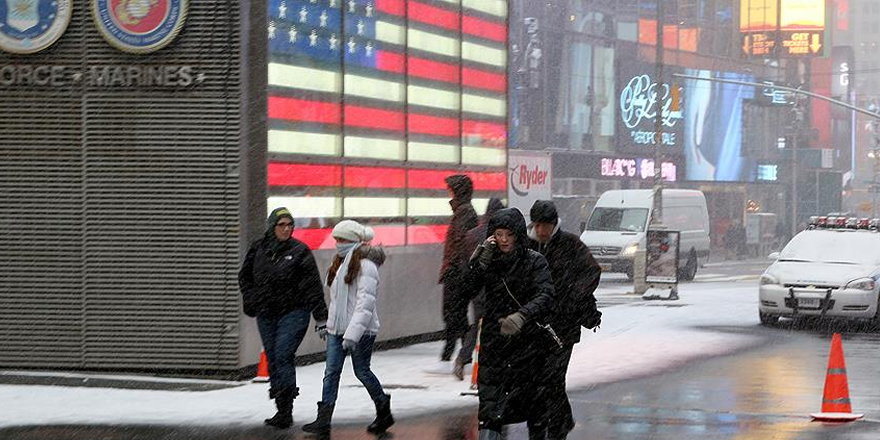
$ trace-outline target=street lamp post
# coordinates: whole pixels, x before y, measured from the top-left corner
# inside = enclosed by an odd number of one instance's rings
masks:
[[[650,221],[650,227],[656,229],[662,228],[663,213],[662,208],[662,197],[663,181],[662,177],[663,147],[663,92],[664,88],[663,75],[664,42],[663,27],[664,17],[662,0],[657,0],[656,51],[655,59],[656,63],[655,110],[654,169],[653,202],[652,215]],[[667,85],[668,89],[671,93],[671,85]]]

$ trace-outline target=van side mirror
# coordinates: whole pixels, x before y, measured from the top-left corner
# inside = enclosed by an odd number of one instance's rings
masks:
[[[778,252],[774,252],[770,254],[769,253],[768,258],[774,260],[778,260],[780,256],[780,253]]]
[[[582,222],[584,221],[580,222],[580,232],[583,233],[585,231],[586,227],[586,222]]]

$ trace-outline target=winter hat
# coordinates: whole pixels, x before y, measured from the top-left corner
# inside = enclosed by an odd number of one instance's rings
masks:
[[[444,180],[448,187],[453,191],[454,199],[463,202],[470,202],[473,194],[473,183],[470,177],[466,175],[459,174],[457,175],[452,175],[445,178]]]
[[[484,215],[489,219],[493,214],[499,210],[504,209],[505,207],[502,201],[498,197],[494,197],[489,199]]]
[[[546,200],[537,200],[530,209],[530,217],[532,222],[556,224],[558,221],[558,213],[552,201]]]
[[[267,227],[267,232],[273,232],[274,228],[278,221],[282,218],[288,218],[292,222],[294,221],[293,217],[290,211],[285,207],[280,207],[273,210],[269,215],[266,221]]]
[[[356,221],[350,220],[343,220],[334,227],[332,232],[332,236],[337,239],[342,239],[354,242],[368,242],[374,238],[374,232],[371,227],[362,225]]]

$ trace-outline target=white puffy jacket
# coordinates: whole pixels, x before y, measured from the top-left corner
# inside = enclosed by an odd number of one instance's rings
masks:
[[[361,267],[359,275],[353,283],[347,286],[348,301],[344,301],[347,306],[345,311],[337,310],[342,301],[337,297],[337,283],[344,283],[345,273],[339,271],[332,282],[330,288],[330,301],[328,313],[327,332],[334,335],[342,335],[344,339],[359,341],[364,334],[377,334],[380,327],[378,315],[376,308],[377,303],[379,279],[378,267],[383,263],[385,258],[384,251],[379,247],[363,246],[354,252],[363,252],[364,256],[360,261]],[[348,323],[347,328],[337,328],[337,313],[347,313]]]

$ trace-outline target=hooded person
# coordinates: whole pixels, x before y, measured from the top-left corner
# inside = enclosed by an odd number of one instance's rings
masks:
[[[315,421],[303,426],[303,431],[323,435],[330,433],[332,416],[338,396],[340,378],[346,354],[351,354],[354,374],[367,390],[376,408],[377,417],[367,428],[367,432],[380,435],[395,423],[390,408],[390,395],[386,394],[370,366],[375,340],[380,328],[377,306],[379,295],[379,267],[385,262],[385,254],[382,248],[369,245],[374,236],[373,229],[351,220],[343,220],[334,227],[332,235],[336,241],[337,253],[329,269],[326,283],[330,290],[329,318],[327,324],[327,357],[323,382],[322,399],[318,404],[318,413]]]
[[[289,428],[292,424],[293,401],[299,393],[294,362],[297,350],[307,331],[311,314],[316,322],[315,330],[320,333],[328,317],[320,275],[311,250],[302,242],[292,237],[293,217],[287,208],[277,208],[271,212],[267,219],[267,229],[263,237],[253,242],[245,256],[238,276],[244,313],[255,318],[266,355],[270,374],[270,398],[275,400],[277,412],[272,418],[264,420],[266,424],[281,429]]]
[[[531,224],[529,228],[530,248],[542,254],[549,264],[556,295],[556,310],[547,320],[562,341],[564,347],[551,353],[546,372],[542,375],[547,381],[546,392],[548,412],[547,418],[548,438],[554,440],[564,439],[574,426],[572,411],[566,392],[566,376],[573,346],[581,340],[581,326],[592,328],[598,325],[596,314],[601,315],[596,308],[594,292],[598,286],[602,270],[587,248],[576,235],[560,230],[558,213],[552,201],[538,200],[533,205],[530,211]]]
[[[452,175],[445,178],[445,182],[451,199],[449,203],[453,212],[447,232],[444,247],[443,260],[439,280],[443,285],[443,317],[445,325],[445,343],[441,355],[440,361],[447,364],[452,358],[457,341],[461,338],[463,346],[469,327],[467,315],[468,302],[461,291],[465,287],[462,281],[467,259],[470,251],[466,242],[466,233],[478,225],[478,217],[471,203],[473,192],[473,183],[469,176],[463,175]]]
[[[480,320],[483,316],[484,301],[482,293],[478,292],[476,296],[472,301],[474,309],[474,323],[470,325],[462,346],[457,355],[453,364],[452,375],[459,380],[464,380],[464,367],[472,362],[473,353],[476,343]],[[489,199],[484,215],[480,218],[478,226],[471,229],[467,232],[465,240],[466,246],[466,251],[465,255],[469,258],[474,249],[487,237],[487,229],[489,220],[494,213],[505,208],[501,199],[493,197]],[[466,267],[467,259],[461,263]]]
[[[546,437],[546,399],[543,395],[541,378],[536,372],[546,371],[546,360],[554,343],[548,343],[548,330],[541,326],[554,308],[555,295],[549,267],[543,256],[529,249],[525,221],[518,209],[506,208],[498,211],[489,218],[486,231],[487,237],[471,256],[465,278],[471,287],[468,291],[471,297],[484,288],[485,304],[479,357],[480,369],[478,380],[480,440],[498,440],[503,425],[527,421],[530,440],[540,440]]]

